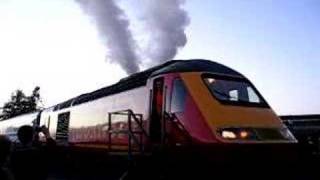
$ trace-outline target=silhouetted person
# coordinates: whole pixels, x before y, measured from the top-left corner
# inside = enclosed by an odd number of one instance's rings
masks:
[[[47,144],[53,145],[55,141],[50,138],[48,130],[45,128],[37,129],[38,131],[36,133],[34,128],[30,126],[22,126],[18,131],[18,137],[20,144],[16,146],[15,150],[13,152],[11,160],[12,168],[14,176],[16,180],[20,180],[24,179],[25,180],[29,179],[36,180],[43,180],[47,178],[48,170],[48,161],[49,155],[46,148],[42,147],[38,141],[37,135],[41,130],[46,136],[47,140]]]
[[[8,138],[4,136],[0,136],[0,180],[13,180],[13,177],[10,171],[6,166],[9,156],[11,149],[11,142]]]

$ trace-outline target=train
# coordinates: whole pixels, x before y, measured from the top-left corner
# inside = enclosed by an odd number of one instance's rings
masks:
[[[112,151],[134,149],[138,150],[160,145],[174,149],[198,148],[212,154],[212,150],[222,147],[226,148],[240,146],[245,148],[256,146],[271,147],[289,147],[296,144],[297,140],[282,122],[250,80],[240,73],[224,65],[210,60],[200,59],[191,59],[187,60],[172,60],[151,68],[131,75],[110,86],[102,88],[92,92],[80,95],[46,109],[6,120],[0,122],[0,134],[8,135],[15,142],[18,128],[22,125],[46,126],[58,145],[70,147],[101,149]]]
[[[318,114],[305,114],[303,115],[284,115],[280,116],[284,123],[294,135],[297,140],[298,140],[300,149],[307,155],[315,155],[319,153],[320,151],[320,143],[319,139],[320,135],[320,115]]]

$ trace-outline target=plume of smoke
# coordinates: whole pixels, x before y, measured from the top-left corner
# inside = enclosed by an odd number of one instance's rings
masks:
[[[185,33],[185,29],[189,22],[190,21],[187,13],[182,7],[185,1],[183,0],[144,0],[146,7],[145,14],[143,18],[146,24],[146,28],[150,31],[151,34],[147,52],[148,57],[155,63],[160,63],[174,58],[177,53],[179,49],[185,46],[187,42],[187,38]]]
[[[98,31],[105,41],[106,45],[109,50],[110,54],[110,59],[114,62],[119,63],[122,68],[129,74],[134,73],[139,71],[139,62],[137,56],[135,52],[136,46],[135,42],[129,29],[129,22],[124,13],[122,9],[112,0],[76,0],[87,15],[92,16],[92,17],[96,24],[98,29]]]

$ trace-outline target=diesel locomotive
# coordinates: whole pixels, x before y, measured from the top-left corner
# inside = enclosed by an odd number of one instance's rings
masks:
[[[278,117],[263,97],[249,80],[242,74],[224,65],[209,60],[193,59],[191,60],[173,60],[127,77],[112,85],[89,93],[80,95],[42,111],[20,116],[0,122],[0,134],[5,134],[15,141],[17,129],[21,126],[28,124],[34,126],[46,126],[58,145],[72,147],[117,150],[126,150],[133,147],[148,147],[159,144],[169,147],[200,147],[210,152],[210,148],[238,146],[246,147],[258,145],[271,146],[288,146],[297,143],[296,139]]]

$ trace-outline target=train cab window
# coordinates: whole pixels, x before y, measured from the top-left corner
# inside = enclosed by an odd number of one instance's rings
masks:
[[[249,87],[247,88],[248,92],[249,101],[252,102],[256,103],[260,103],[260,99],[258,95],[256,94],[252,88],[253,87]]]
[[[249,81],[245,80],[246,79],[233,78],[229,77],[217,76],[205,75],[204,78],[205,83],[214,97],[221,102],[227,104],[236,105],[240,105],[259,106],[268,107],[267,103],[266,103],[262,97]]]
[[[236,90],[232,90],[229,92],[230,100],[233,101],[238,101],[238,91]]]
[[[175,79],[173,83],[173,89],[171,103],[171,112],[174,113],[179,112],[183,112],[185,108],[185,101],[187,93],[187,91],[183,82],[181,79]]]

